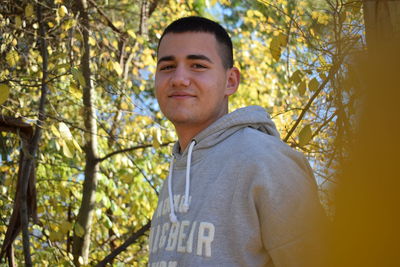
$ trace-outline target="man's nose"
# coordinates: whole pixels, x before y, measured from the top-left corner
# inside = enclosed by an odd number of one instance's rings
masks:
[[[178,66],[175,70],[171,79],[171,83],[173,87],[180,87],[178,86],[188,87],[190,84],[190,80],[189,73],[187,73],[187,70],[182,66]]]

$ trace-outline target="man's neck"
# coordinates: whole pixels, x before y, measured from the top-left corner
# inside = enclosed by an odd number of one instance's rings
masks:
[[[178,140],[180,145],[180,152],[183,152],[189,144],[194,137],[204,129],[206,129],[204,127],[200,128],[191,127],[175,126],[176,131],[178,136]]]

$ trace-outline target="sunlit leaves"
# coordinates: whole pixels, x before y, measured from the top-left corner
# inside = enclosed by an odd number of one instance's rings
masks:
[[[34,13],[34,9],[33,4],[27,4],[25,8],[25,17],[28,18],[32,17]]]
[[[312,11],[312,18],[316,20],[317,20],[318,23],[326,25],[329,23],[329,17],[330,19],[329,15],[326,14],[322,12],[318,11]]]
[[[61,5],[57,10],[58,14],[61,18],[65,16],[67,13],[68,15],[68,11],[67,8],[63,5]]]
[[[303,127],[299,133],[298,138],[299,136],[299,146],[302,147],[308,144],[310,141],[312,137],[312,133],[311,126],[309,125],[307,125]]]
[[[77,236],[82,237],[84,235],[85,231],[83,227],[78,223],[75,223],[74,230]]]
[[[7,62],[10,67],[15,67],[19,60],[19,57],[18,52],[13,49],[9,51],[6,55],[6,60]]]
[[[284,33],[279,33],[278,35],[273,37],[270,43],[270,51],[272,56],[275,61],[279,61],[282,51],[283,48],[287,45],[288,39],[287,35],[283,34]]]
[[[22,20],[20,16],[16,16],[15,19],[15,27],[18,29],[22,27]]]
[[[303,96],[305,94],[306,90],[306,88],[307,86],[305,81],[301,81],[303,82],[299,82],[301,83],[299,84],[297,89],[300,96]]]
[[[155,148],[159,148],[161,143],[162,143],[161,138],[161,132],[159,128],[153,128],[152,131],[153,141],[153,145]]]
[[[72,135],[68,127],[65,123],[61,122],[59,124],[59,130],[61,138],[68,140],[71,140],[72,139]]]
[[[71,72],[73,76],[73,77],[77,83],[78,83],[83,87],[87,86],[86,85],[85,79],[82,73],[79,69],[75,68],[71,68]]]
[[[301,71],[300,70],[296,70],[291,76],[289,80],[290,81],[295,82],[293,83],[297,84],[301,82],[301,79],[303,75]]]
[[[319,86],[319,83],[316,78],[314,78],[309,82],[308,86],[311,92],[312,91],[317,91]]]
[[[120,64],[117,62],[112,62],[112,64],[113,68],[118,75],[119,76],[121,76],[123,72],[123,71]]]
[[[10,89],[8,85],[4,84],[0,84],[0,105],[4,103],[8,98],[10,93]]]

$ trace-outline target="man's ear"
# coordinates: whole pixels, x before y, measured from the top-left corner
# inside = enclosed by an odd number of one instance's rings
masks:
[[[226,96],[229,96],[233,94],[237,91],[240,81],[240,72],[238,68],[234,67],[233,67],[227,71],[227,79],[226,90],[225,92]]]

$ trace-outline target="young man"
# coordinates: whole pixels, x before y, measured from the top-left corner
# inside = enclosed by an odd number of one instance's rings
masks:
[[[219,24],[201,17],[187,17],[175,21],[166,28],[159,42],[157,67],[155,81],[155,93],[162,112],[174,125],[179,139],[173,149],[169,176],[160,193],[158,207],[153,217],[150,238],[150,266],[323,266],[319,261],[323,244],[319,226],[324,217],[318,198],[313,174],[305,158],[282,142],[273,122],[261,107],[255,106],[244,108],[228,114],[228,97],[238,89],[240,78],[239,70],[233,66],[232,44],[229,36]]]

